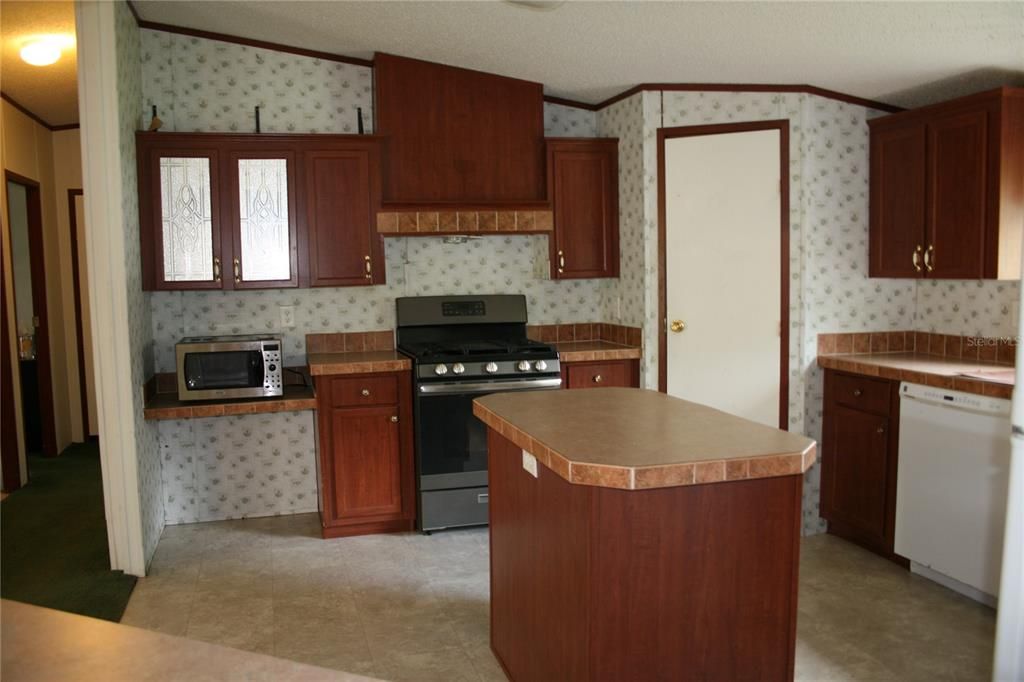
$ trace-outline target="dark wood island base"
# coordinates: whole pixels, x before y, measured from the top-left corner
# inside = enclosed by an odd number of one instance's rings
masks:
[[[803,465],[791,474],[700,483],[629,489],[570,482],[572,474],[548,465],[556,452],[521,423],[496,425],[492,396],[478,415],[489,424],[491,611],[491,647],[513,682],[660,680],[792,680],[794,672]],[[542,452],[532,464],[524,445]]]

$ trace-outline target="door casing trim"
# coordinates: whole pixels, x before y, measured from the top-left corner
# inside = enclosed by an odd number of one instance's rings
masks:
[[[780,275],[781,279],[780,324],[780,368],[779,429],[788,430],[789,410],[789,385],[790,293],[789,288],[790,236],[789,119],[772,120],[720,124],[659,128],[657,132],[658,220],[658,390],[667,394],[667,349],[666,250],[666,213],[665,152],[666,140],[678,138],[772,130],[778,130],[780,134],[780,177],[782,181],[780,189]]]

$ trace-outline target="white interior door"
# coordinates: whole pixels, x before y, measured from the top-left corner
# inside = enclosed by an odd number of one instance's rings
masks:
[[[665,140],[665,192],[667,352],[667,393],[772,426],[779,426],[781,301],[781,259],[780,130],[768,130],[670,138]]]

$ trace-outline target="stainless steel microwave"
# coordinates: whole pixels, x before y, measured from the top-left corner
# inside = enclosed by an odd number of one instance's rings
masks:
[[[278,336],[256,335],[197,337],[184,338],[176,345],[178,396],[181,401],[282,396],[283,392],[282,369],[282,339]]]

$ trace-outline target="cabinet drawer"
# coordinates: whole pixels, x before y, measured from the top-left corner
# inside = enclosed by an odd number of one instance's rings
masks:
[[[852,408],[888,416],[890,409],[891,381],[851,375],[835,374],[833,395],[835,402]]]
[[[398,403],[398,381],[396,376],[355,376],[349,377],[332,379],[330,391],[332,407],[344,407],[378,405],[393,405]]]
[[[567,364],[567,375],[566,388],[572,389],[583,388],[618,387],[627,387],[631,386],[629,361],[618,361],[605,363]]]

